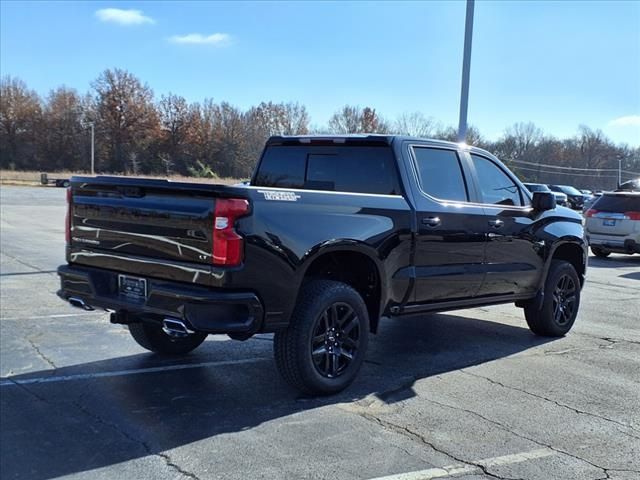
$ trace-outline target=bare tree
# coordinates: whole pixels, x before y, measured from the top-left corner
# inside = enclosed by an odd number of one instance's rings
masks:
[[[353,106],[345,105],[341,110],[337,112],[330,118],[328,127],[329,133],[340,134],[369,133],[388,133],[390,129],[385,121],[376,112],[376,110],[369,107],[361,108],[357,106]]]
[[[160,145],[159,150],[162,152],[159,157],[167,174],[169,174],[171,170],[176,169],[182,173],[187,173],[189,161],[189,144],[192,139],[194,126],[193,117],[196,114],[183,97],[171,93],[165,96],[162,96],[158,104],[158,112],[160,119],[161,130]]]
[[[54,170],[61,169],[88,170],[90,165],[89,160],[90,136],[86,134],[81,124],[84,113],[83,101],[77,91],[63,86],[51,91],[45,103],[43,114],[43,121],[46,127],[41,133],[42,157],[48,168]]]
[[[134,162],[127,161],[135,158],[135,168],[140,168],[144,162],[143,153],[153,136],[157,134],[159,130],[158,116],[153,103],[153,93],[147,84],[143,84],[139,79],[129,72],[118,69],[104,71],[92,85],[95,92],[95,98],[98,127],[103,141],[102,145],[108,170],[115,171],[129,170],[134,168]]]
[[[413,112],[411,113],[403,113],[395,121],[393,129],[394,133],[416,137],[427,138],[434,137],[437,125],[433,118],[428,118],[419,112]]]
[[[5,76],[0,83],[0,165],[4,168],[29,169],[38,168],[39,164],[37,141],[37,137],[42,121],[42,113],[40,97],[33,91],[28,89],[23,81],[15,77]]]

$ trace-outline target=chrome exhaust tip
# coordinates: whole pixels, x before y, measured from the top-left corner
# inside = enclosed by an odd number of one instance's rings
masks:
[[[192,333],[196,333],[193,330],[189,329],[183,321],[177,319],[165,318],[162,322],[162,330],[168,335],[174,337],[183,337],[187,336]]]
[[[92,311],[95,309],[89,305],[86,304],[82,299],[74,297],[69,297],[68,301],[71,305],[75,307],[80,308],[86,311]]]

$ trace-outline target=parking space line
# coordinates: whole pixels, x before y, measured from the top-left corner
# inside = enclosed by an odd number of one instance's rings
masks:
[[[57,376],[38,377],[23,379],[14,379],[11,377],[3,377],[0,381],[0,387],[21,385],[51,383],[94,379],[101,378],[116,377],[154,373],[198,368],[248,364],[271,360],[271,357],[257,357],[255,358],[220,361],[173,365],[135,369],[102,372]]]
[[[80,313],[59,314],[41,315],[21,317],[12,317],[0,318],[0,320],[12,321],[23,320],[51,319],[61,318],[65,318],[83,316],[99,316],[107,314],[104,312],[93,312],[88,311]]]
[[[481,470],[479,466],[487,467],[496,466],[508,465],[551,456],[557,453],[549,448],[543,448],[502,456],[489,458],[476,461],[471,465],[459,464],[410,472],[395,474],[376,478],[370,480],[429,480],[457,475],[477,473]]]

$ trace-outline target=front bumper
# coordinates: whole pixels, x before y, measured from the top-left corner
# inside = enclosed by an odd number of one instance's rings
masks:
[[[89,307],[115,311],[122,315],[152,321],[167,318],[179,319],[185,322],[190,329],[199,332],[212,333],[250,335],[259,331],[262,325],[264,311],[262,304],[256,294],[249,292],[239,292],[215,290],[200,286],[147,278],[147,295],[145,299],[138,301],[120,295],[118,289],[118,272],[77,266],[64,265],[57,268],[61,281],[61,288],[58,292],[58,296],[67,301],[71,298],[80,300]]]

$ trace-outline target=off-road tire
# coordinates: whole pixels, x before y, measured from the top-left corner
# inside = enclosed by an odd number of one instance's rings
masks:
[[[544,296],[541,308],[537,308],[535,303],[526,306],[524,310],[526,320],[531,332],[541,336],[558,337],[563,336],[573,327],[579,308],[581,283],[575,269],[570,263],[560,260],[552,260],[544,288]],[[568,286],[567,290],[573,289],[572,293],[559,293],[563,281]],[[569,314],[568,305],[572,306]],[[565,307],[560,308],[561,304]]]
[[[358,292],[348,285],[340,282],[328,280],[314,280],[303,285],[288,328],[276,332],[274,339],[274,353],[278,370],[287,383],[307,395],[327,395],[339,392],[351,384],[357,375],[365,356],[368,343],[369,327],[369,319],[366,306]],[[329,317],[333,316],[336,320],[338,335],[342,332],[342,339],[332,337],[330,333],[325,333],[324,347],[321,340],[320,348],[314,348],[321,336],[318,332],[331,323]],[[334,355],[338,364],[342,363],[344,369],[332,377],[322,373],[321,369],[333,362]],[[347,344],[347,335],[354,335],[354,328],[358,328],[357,346],[350,352],[345,352],[355,341],[351,339]],[[336,340],[344,343],[333,344],[333,353],[328,353],[327,343]],[[351,360],[346,356],[335,354],[339,351],[352,355]],[[344,315],[343,323],[344,330],[340,330],[340,315]],[[324,348],[326,352],[313,354]],[[335,305],[336,312],[348,312],[332,314]],[[327,327],[327,331],[334,329]]]
[[[602,258],[606,258],[612,253],[600,247],[595,246],[591,246],[590,248],[592,253],[597,257]]]

